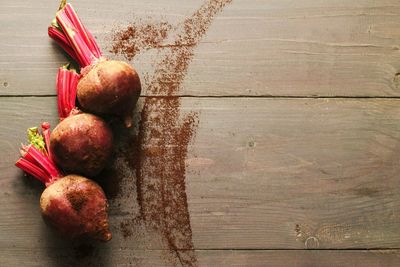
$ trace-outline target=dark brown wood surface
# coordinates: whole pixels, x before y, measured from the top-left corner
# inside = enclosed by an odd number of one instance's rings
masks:
[[[304,267],[338,266],[343,267],[363,266],[374,267],[397,267],[400,259],[398,252],[390,250],[378,251],[374,250],[370,251],[341,251],[289,250],[272,251],[224,250],[220,251],[210,250],[197,250],[196,253],[202,266],[226,266],[241,267],[245,266],[260,267],[270,266],[279,267],[295,266]],[[6,266],[86,266],[92,262],[87,259],[82,259],[79,261],[81,265],[76,265],[76,261],[72,260],[70,251],[66,250],[63,251],[59,250],[54,254],[50,251],[40,254],[44,251],[33,248],[27,249],[21,249],[2,250],[9,256],[1,262]],[[95,266],[141,266],[146,267],[165,266],[165,262],[160,259],[160,251],[121,249],[112,252],[112,257],[110,252],[106,250],[101,250],[102,256],[97,256]],[[105,265],[98,264],[100,261]]]
[[[348,1],[339,0],[319,1],[312,0],[298,1],[237,0],[216,17],[207,34],[201,41],[180,94],[199,96],[228,96],[236,95],[267,96],[400,96],[400,75],[396,75],[400,67],[399,3],[395,0],[375,1],[364,0]],[[47,36],[46,29],[57,8],[57,1],[43,1],[33,4],[25,0],[3,0],[0,4],[1,26],[0,36],[2,41],[0,47],[1,63],[0,78],[9,85],[0,89],[0,95],[45,95],[54,94],[54,77],[59,66],[65,63],[65,57]],[[90,1],[78,2],[79,12],[93,33],[100,41],[100,46],[107,52],[110,48],[110,33],[117,27],[138,19],[154,18],[178,24],[204,2],[200,0],[142,1],[118,1],[118,7],[106,0]],[[150,51],[135,58],[133,62],[141,74],[151,71],[151,65],[155,51]]]
[[[338,1],[300,1],[234,0],[216,18],[198,47],[179,95],[182,102],[182,113],[199,111],[199,125],[186,159],[186,185],[195,252],[199,266],[345,266],[400,266],[400,99],[400,3],[396,1]],[[0,171],[0,266],[180,266],[178,261],[164,259],[167,249],[154,230],[138,228],[133,236],[125,237],[119,225],[127,218],[134,217],[137,207],[135,195],[126,194],[111,200],[110,211],[113,239],[108,244],[79,245],[63,240],[45,226],[40,216],[38,201],[43,187],[20,172],[14,165],[20,144],[25,141],[25,129],[42,121],[58,122],[54,84],[57,68],[67,60],[47,36],[46,29],[58,5],[57,1],[16,1],[2,0],[0,4]],[[113,29],[134,19],[150,17],[178,23],[202,4],[203,0],[143,1],[122,1],[117,5],[112,1],[73,1],[105,52],[110,48],[109,36]],[[131,61],[141,73],[151,72],[156,50],[150,50]],[[145,87],[137,112],[148,94]],[[122,183],[129,191],[132,181],[127,180]]]

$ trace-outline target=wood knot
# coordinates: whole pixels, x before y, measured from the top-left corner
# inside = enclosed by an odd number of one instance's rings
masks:
[[[312,237],[308,237],[305,242],[305,247],[308,249],[314,249],[319,248],[319,241],[316,237],[310,236]]]
[[[295,227],[295,231],[297,239],[298,238],[302,236],[302,234],[301,229],[299,224],[296,224]]]
[[[399,72],[397,73],[396,73],[393,79],[394,86],[399,89],[400,89],[400,72]]]
[[[249,141],[248,143],[248,147],[253,148],[256,146],[256,142],[254,141]]]
[[[3,85],[4,87],[8,87],[9,85],[10,84],[6,81],[2,83],[4,84]]]

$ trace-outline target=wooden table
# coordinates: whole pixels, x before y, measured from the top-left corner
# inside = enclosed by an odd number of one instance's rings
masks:
[[[400,266],[400,2],[395,0],[373,1],[310,0],[300,1],[234,0],[215,16],[207,32],[193,49],[194,55],[183,83],[177,93],[181,115],[198,112],[198,125],[185,159],[186,168],[184,193],[190,218],[191,235],[183,237],[192,245],[171,249],[159,225],[153,228],[145,223],[130,224],[128,231],[122,225],[137,218],[139,208],[134,173],[123,174],[122,192],[110,198],[110,221],[114,238],[106,244],[71,242],[62,239],[41,221],[38,202],[43,187],[14,167],[20,145],[25,139],[25,129],[44,121],[57,122],[55,78],[58,67],[66,62],[66,58],[48,37],[46,29],[58,6],[57,1],[2,0],[0,4],[0,149],[0,266],[175,266],[270,266]],[[207,5],[207,0],[88,1],[72,1],[87,26],[97,38],[106,56],[123,59],[110,53],[110,35],[115,28],[136,20],[164,20],[177,26],[203,5]],[[162,51],[170,48],[165,46],[143,52],[132,60],[142,77],[154,70],[154,62]],[[136,115],[135,126],[139,123],[141,109],[150,93],[145,85]],[[112,168],[124,168],[118,154]]]

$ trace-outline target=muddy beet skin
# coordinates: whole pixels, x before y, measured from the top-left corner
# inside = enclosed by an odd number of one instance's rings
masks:
[[[99,185],[92,181],[81,176],[75,175],[69,175],[56,181],[45,189],[40,198],[40,205],[43,218],[48,224],[52,226],[64,236],[71,238],[83,238],[87,237],[99,240],[106,241],[110,240],[112,235],[109,229],[107,210],[108,206],[107,200],[103,191]]]
[[[112,152],[113,140],[112,132],[106,123],[100,117],[82,112],[81,114],[71,115],[58,124],[56,128],[52,131],[50,139],[50,148],[52,152],[53,159],[65,172],[81,174],[88,177],[92,177],[96,175],[103,169],[110,157]]]
[[[141,85],[139,77],[136,71],[128,64],[121,61],[107,60],[103,60],[82,70],[82,77],[79,81],[77,89],[77,98],[83,110],[95,114],[102,114],[115,115],[125,117],[130,117],[134,107],[140,95],[141,89]]]

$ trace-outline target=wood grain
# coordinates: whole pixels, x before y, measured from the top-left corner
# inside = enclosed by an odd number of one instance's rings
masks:
[[[364,266],[375,267],[383,267],[381,266],[394,267],[399,265],[400,257],[397,251],[303,251],[242,251],[197,251],[198,258],[201,266],[228,266],[237,267],[241,266],[263,267],[267,266],[282,267],[360,267]]]
[[[380,251],[376,250],[362,251],[306,251],[302,250],[298,251],[289,250],[269,251],[247,251],[241,250],[229,251],[201,250],[196,252],[199,262],[199,266],[209,267],[210,266],[224,266],[241,267],[245,266],[258,267],[270,266],[279,267],[362,267],[366,266],[371,267],[397,267],[400,261],[400,252],[397,250]],[[116,250],[112,253],[104,249],[93,252],[91,256],[81,257],[72,250],[63,250],[52,247],[46,250],[30,249],[3,249],[0,253],[0,259],[5,266],[56,266],[60,267],[69,266],[94,266],[98,267],[109,266],[127,267],[130,266],[151,267],[156,266],[175,266],[170,262],[165,262],[162,257],[163,251],[122,249]]]
[[[182,103],[183,111],[200,111],[200,125],[188,156],[187,191],[195,249],[292,249],[400,248],[400,181],[398,177],[399,170],[400,122],[400,100],[284,99],[216,98],[183,98]],[[42,223],[37,205],[41,189],[38,184],[20,176],[20,172],[13,166],[20,142],[24,140],[24,129],[43,120],[55,121],[54,97],[2,98],[0,137],[3,156],[0,161],[2,193],[0,197],[0,247],[28,248],[45,246],[42,240],[53,240],[53,236]],[[136,234],[131,238],[123,239],[123,231],[118,227],[121,221],[137,213],[137,204],[133,192],[111,202],[111,221],[114,233],[112,248],[123,246],[139,249],[164,249],[156,237],[146,240],[147,236],[158,235],[147,229],[132,229]],[[126,190],[132,190],[131,181],[126,181]],[[157,125],[147,127],[149,131]]]
[[[195,252],[199,266],[278,266],[317,267],[400,266],[400,98],[400,2],[393,0],[318,1],[264,0],[234,0],[215,20],[195,51],[195,55],[181,90],[183,112],[199,112],[200,125],[187,157],[186,185]],[[110,221],[114,238],[108,244],[99,244],[65,241],[45,226],[40,216],[38,203],[43,187],[31,178],[25,176],[13,165],[18,156],[19,144],[25,140],[25,129],[44,121],[56,122],[55,76],[57,68],[68,60],[47,36],[47,27],[59,5],[57,1],[2,0],[0,4],[0,174],[0,266],[180,266],[176,259],[172,258],[159,232],[137,223],[127,229],[120,225],[139,214],[133,175],[122,182],[123,192],[110,202]],[[84,0],[72,2],[108,57],[120,59],[124,57],[110,54],[112,32],[132,21],[158,22],[163,20],[178,26],[202,4],[205,0],[135,1],[97,1]],[[169,49],[164,47],[140,53],[131,63],[136,66],[142,78],[153,73],[153,64]],[[126,171],[122,158],[117,155],[116,164]],[[149,95],[143,78],[143,96]]]
[[[371,247],[398,247],[400,239],[399,220],[399,157],[399,101],[369,100],[314,100],[298,99],[294,100],[238,99],[211,99],[200,103],[200,128],[193,146],[192,155],[188,157],[189,173],[188,185],[189,205],[196,248],[264,248],[268,242],[270,248],[350,248]]]
[[[400,96],[400,30],[400,3],[395,0],[376,1],[362,0],[347,2],[341,0],[319,1],[286,1],[236,0],[216,18],[206,36],[196,50],[195,56],[180,95],[207,96],[234,96],[238,95],[265,96]],[[47,27],[57,7],[57,2],[46,0],[39,3],[21,0],[5,0],[0,3],[0,23],[2,27],[0,34],[0,95],[54,95],[54,78],[58,67],[65,63],[66,59],[47,36]],[[134,20],[167,21],[174,25],[178,25],[201,5],[202,0],[144,1],[121,1],[118,7],[106,0],[98,0],[94,7],[91,1],[70,1],[75,5],[84,21],[98,39],[103,51],[110,50],[112,30]],[[138,69],[142,77],[153,71],[152,65],[163,52],[161,48],[141,54],[132,62]]]

